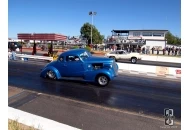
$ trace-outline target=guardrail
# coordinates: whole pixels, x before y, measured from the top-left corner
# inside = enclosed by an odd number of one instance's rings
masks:
[[[155,61],[166,62],[180,63],[181,63],[181,58],[177,57],[173,57],[161,56],[153,56],[145,55],[141,55],[142,59],[141,60]]]
[[[145,73],[150,75],[161,76],[168,77],[173,78],[171,77],[180,78],[181,76],[181,68],[169,67],[155,66],[147,65],[131,64],[121,63],[117,63],[120,71],[124,71],[122,72],[128,71],[134,73],[139,73],[139,74],[143,73],[143,74]]]

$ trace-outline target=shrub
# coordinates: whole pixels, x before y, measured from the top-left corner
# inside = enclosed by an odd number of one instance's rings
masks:
[[[80,47],[76,46],[74,46],[70,49],[78,49]]]
[[[90,52],[91,52],[91,47],[88,46],[84,48]]]

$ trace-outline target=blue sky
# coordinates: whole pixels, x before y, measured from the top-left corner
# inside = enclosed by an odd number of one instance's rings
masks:
[[[8,0],[8,36],[12,38],[16,38],[18,33],[60,33],[68,36],[75,36],[80,35],[80,29],[82,25],[86,22],[91,22],[91,18],[88,14],[89,11],[95,11],[98,13],[94,18],[94,24],[102,34],[106,36],[111,35],[111,30],[116,29],[167,29],[171,31],[174,35],[181,37],[181,0]]]

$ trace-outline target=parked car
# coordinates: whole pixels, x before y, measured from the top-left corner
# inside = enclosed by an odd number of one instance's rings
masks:
[[[94,82],[103,87],[108,85],[109,81],[113,80],[118,74],[118,66],[115,61],[115,60],[109,58],[103,57],[96,57],[92,56],[90,52],[85,49],[74,49],[62,53],[58,58],[56,61],[51,62],[46,66],[42,69],[40,76],[45,78],[56,79],[68,79],[81,80],[89,82]]]
[[[124,50],[115,50],[117,51],[113,51],[105,54],[105,57],[111,58],[116,60],[114,61],[121,60],[130,60],[132,64],[133,63],[134,64],[138,61],[136,60],[141,60],[141,55],[139,53],[135,52],[128,53]]]

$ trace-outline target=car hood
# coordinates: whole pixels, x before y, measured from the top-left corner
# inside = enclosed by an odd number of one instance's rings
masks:
[[[113,59],[104,57],[100,57],[92,56],[93,57],[89,57],[83,60],[86,62],[90,63],[94,63],[97,62],[95,63],[100,62],[113,62]]]

